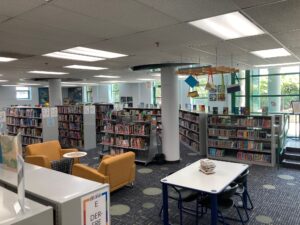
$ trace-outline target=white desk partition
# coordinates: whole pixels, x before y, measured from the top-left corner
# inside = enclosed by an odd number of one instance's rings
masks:
[[[222,161],[212,160],[216,165],[215,172],[214,174],[207,175],[199,171],[200,161],[198,161],[170,175],[161,180],[162,183],[166,183],[172,185],[183,187],[191,189],[208,193],[220,193],[225,188],[233,181],[244,171],[249,167],[247,164],[234,163],[226,162]]]
[[[107,218],[106,224],[110,224],[109,208],[110,204],[109,185],[95,182],[78,177],[62,173],[56,171],[25,163],[25,188],[27,197],[45,205],[51,205],[54,209],[55,220],[54,225],[83,225],[83,201],[84,197],[89,198],[89,195],[93,193],[103,194],[106,198],[106,204],[104,207],[106,211]],[[5,187],[9,188],[16,192],[16,181],[17,183],[16,173],[1,168],[0,173],[0,184]]]
[[[17,194],[10,191],[0,186],[0,225],[42,225],[40,224],[47,225],[53,225],[53,211],[52,207],[42,205],[28,199],[25,199],[25,213],[19,212],[21,211],[16,211],[17,207],[15,207],[17,200]]]

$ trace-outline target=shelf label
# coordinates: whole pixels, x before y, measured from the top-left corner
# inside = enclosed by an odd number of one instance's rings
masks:
[[[58,117],[58,112],[56,107],[52,107],[50,110],[51,117]]]
[[[90,112],[90,107],[88,106],[84,106],[84,114],[89,114]]]
[[[91,194],[85,196],[81,198],[81,218],[82,216],[81,222],[82,220],[81,225],[110,225],[108,199],[109,192],[107,191],[103,192],[103,189],[102,191],[98,191]]]
[[[48,118],[50,115],[49,108],[42,108],[42,118]]]

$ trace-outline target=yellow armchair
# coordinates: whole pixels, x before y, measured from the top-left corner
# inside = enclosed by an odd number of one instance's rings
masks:
[[[62,158],[64,153],[79,151],[76,149],[62,149],[60,143],[56,140],[52,140],[54,141],[49,141],[41,143],[33,144],[26,146],[26,152],[25,161],[29,163],[37,165],[42,167],[51,168],[51,161],[58,160]],[[78,162],[77,158],[74,162],[74,164]]]
[[[135,154],[133,152],[129,152],[121,154],[114,156],[107,156],[103,158],[98,168],[99,169],[94,169],[85,165],[79,164],[73,164],[72,174],[80,177],[102,183],[108,183],[110,186],[110,191],[112,192],[128,184],[132,184],[135,180],[136,167],[135,162]]]

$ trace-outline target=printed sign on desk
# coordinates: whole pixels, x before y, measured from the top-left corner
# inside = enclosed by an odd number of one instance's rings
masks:
[[[81,209],[82,225],[110,225],[109,219],[108,196],[108,191],[102,192],[104,191],[98,191],[91,194],[85,196],[81,198]]]

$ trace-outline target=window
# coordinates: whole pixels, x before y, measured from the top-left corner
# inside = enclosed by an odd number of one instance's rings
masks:
[[[114,104],[119,103],[120,103],[120,95],[119,84],[112,84],[112,90],[111,88],[112,92],[112,101]]]
[[[153,84],[153,95],[154,95],[153,102],[154,106],[156,103],[157,105],[161,105],[161,81],[154,81]]]
[[[30,100],[31,98],[31,88],[29,87],[16,87],[16,98],[19,100]]]

